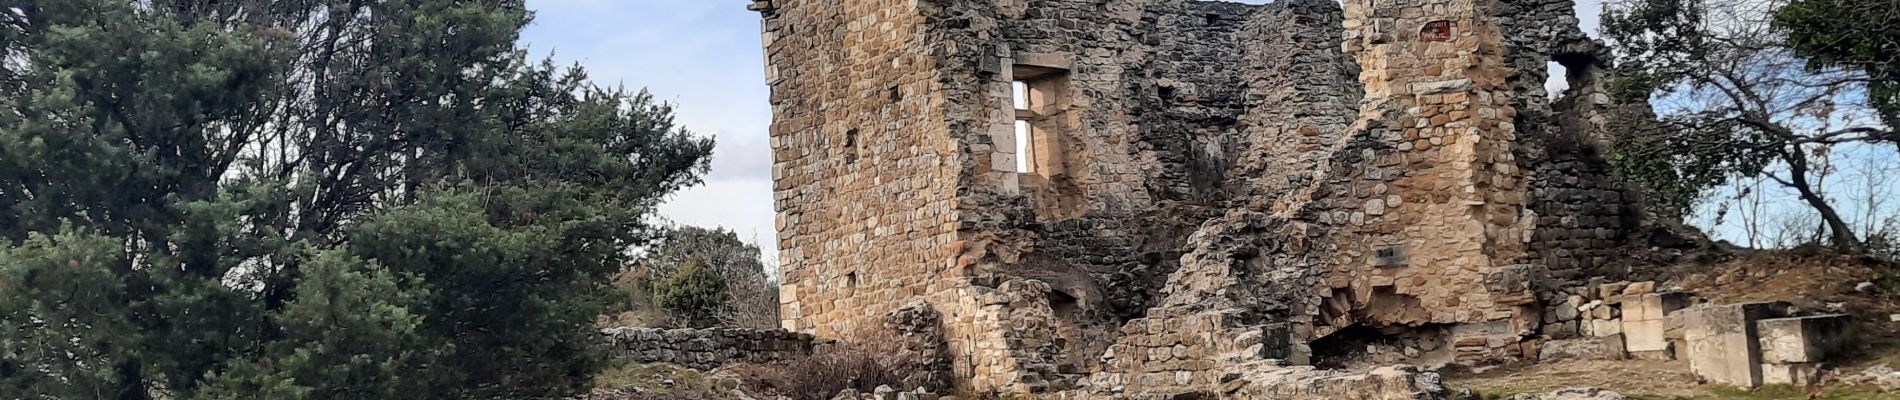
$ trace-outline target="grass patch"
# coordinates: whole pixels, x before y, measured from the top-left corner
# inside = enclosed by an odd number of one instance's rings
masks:
[[[724,394],[743,386],[742,382],[736,378],[727,376],[718,376],[695,370],[665,363],[628,363],[617,367],[603,371],[596,375],[594,381],[596,387],[609,389],[637,388],[644,394],[652,395],[658,398],[723,398]]]
[[[1854,386],[1825,387],[1817,396],[1807,388],[1784,385],[1768,385],[1758,389],[1751,390],[1730,386],[1714,386],[1712,390],[1713,396],[1706,399],[1723,400],[1802,400],[1811,399],[1834,400],[1887,400],[1900,399],[1900,395],[1883,393],[1877,388]]]
[[[1784,385],[1770,385],[1753,390],[1723,385],[1711,385],[1705,394],[1689,396],[1667,396],[1636,393],[1623,393],[1631,399],[1638,400],[1808,400],[1812,399],[1825,400],[1900,400],[1900,394],[1886,393],[1875,387],[1861,386],[1840,386],[1823,389],[1817,397],[1807,388]],[[1473,400],[1504,400],[1520,394],[1545,394],[1558,389],[1554,388],[1512,387],[1507,385],[1498,387],[1472,388],[1478,397]]]

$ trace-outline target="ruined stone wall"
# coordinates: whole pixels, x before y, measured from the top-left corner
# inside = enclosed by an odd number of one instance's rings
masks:
[[[1504,81],[1510,70],[1503,62],[1503,38],[1492,16],[1494,2],[1479,0],[1405,2],[1405,8],[1379,0],[1346,4],[1346,49],[1357,56],[1368,99],[1361,107],[1361,124],[1375,144],[1349,176],[1360,179],[1332,188],[1337,197],[1318,199],[1340,210],[1364,204],[1348,216],[1351,234],[1366,237],[1347,250],[1338,264],[1355,269],[1345,275],[1376,292],[1388,279],[1391,292],[1417,304],[1369,316],[1390,324],[1479,322],[1511,318],[1514,306],[1530,300],[1528,286],[1511,263],[1521,257],[1531,225],[1526,213],[1528,185],[1512,150],[1517,138],[1510,99],[1516,95]],[[1375,261],[1381,245],[1400,255],[1401,260]]]
[[[761,11],[774,118],[771,128],[782,269],[782,313],[786,329],[836,338],[862,326],[873,326],[881,314],[928,292],[935,276],[947,268],[948,248],[957,227],[954,208],[959,168],[967,157],[948,139],[934,50],[923,45],[922,15],[906,0],[804,0],[755,2],[753,8]]]
[[[1147,317],[1162,299],[1193,229],[1227,203],[1256,201],[1236,194],[1262,194],[1254,185],[1271,171],[1310,170],[1350,124],[1361,91],[1351,85],[1357,69],[1339,50],[1337,6],[1316,0],[1264,6],[1192,1],[1049,1],[1021,2],[944,2],[946,9],[966,8],[946,14],[994,18],[994,29],[984,22],[945,27],[946,36],[997,46],[997,59],[1004,65],[1052,59],[1067,69],[1072,96],[1065,101],[1061,174],[1017,174],[1004,168],[979,169],[966,197],[965,259],[982,286],[995,287],[1019,278],[1049,283],[1054,298],[1075,297],[1078,311],[1054,313],[1059,339],[1068,344],[1047,350],[978,351],[999,359],[1054,359],[1058,370],[1101,369],[1099,358],[1072,354],[1100,354],[1125,333],[1128,319]],[[985,76],[980,71],[967,83],[976,97],[949,99],[953,110],[960,104],[975,104],[969,115],[986,115],[990,134],[964,138],[1002,150],[1009,137],[1008,73]],[[1309,166],[1272,155],[1303,146]],[[995,60],[972,59],[945,63],[987,65]],[[1156,366],[1142,373],[1176,373],[1172,367]],[[1209,339],[1207,347],[1232,346],[1231,341]],[[969,361],[971,371],[998,363]],[[1005,318],[979,311],[977,321]],[[1063,202],[1080,197],[1078,212]],[[995,313],[1030,312],[1011,307]],[[1004,361],[999,368],[1017,370]],[[1064,356],[1041,355],[1056,350]]]
[[[1626,274],[1632,267],[1612,259],[1630,240],[1636,217],[1591,146],[1603,130],[1602,63],[1591,57],[1598,49],[1575,29],[1569,0],[1346,0],[1283,0],[1265,5],[1175,0],[761,0],[774,96],[774,138],[787,328],[845,340],[901,304],[917,321],[889,324],[941,351],[960,390],[975,392],[1081,392],[1154,395],[1272,391],[1270,383],[1232,385],[1238,373],[1313,363],[1314,345],[1348,329],[1404,336],[1404,341],[1469,362],[1502,361],[1527,354],[1519,342],[1538,331],[1544,299],[1593,277]],[[1010,85],[1020,73],[1051,81],[1048,103],[1038,105],[1033,155],[1017,153]],[[1549,60],[1577,64],[1574,90],[1553,102],[1541,87]],[[1033,159],[1031,173],[1016,172],[1017,159]]]
[[[1618,185],[1610,180],[1609,166],[1600,155],[1603,140],[1607,137],[1606,109],[1621,106],[1612,104],[1604,86],[1609,69],[1605,48],[1581,32],[1572,0],[1500,0],[1499,21],[1507,39],[1506,58],[1513,71],[1508,80],[1519,95],[1513,99],[1513,106],[1521,112],[1515,123],[1522,134],[1516,155],[1532,170],[1533,210],[1539,219],[1528,257],[1543,268],[1539,282],[1547,293],[1584,283],[1588,276],[1626,279],[1642,267],[1630,262],[1613,262],[1638,226],[1638,212]],[[1550,64],[1562,65],[1569,88],[1565,93],[1549,93],[1544,85],[1554,70]]]
[[[689,329],[673,329],[621,327],[602,331],[613,356],[643,363],[662,362],[698,369],[712,369],[728,363],[763,363],[794,359],[812,354],[814,344],[814,336],[778,330],[764,330],[733,328]]]

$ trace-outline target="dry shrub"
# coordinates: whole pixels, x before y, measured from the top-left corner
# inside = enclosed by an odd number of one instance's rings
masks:
[[[795,400],[827,400],[846,389],[854,389],[868,394],[881,384],[904,390],[903,378],[913,373],[916,364],[902,355],[903,338],[887,332],[880,331],[869,335],[858,335],[859,341],[847,343],[841,342],[822,346],[812,354],[804,357],[768,364],[743,366],[738,370],[757,390],[785,396]]]

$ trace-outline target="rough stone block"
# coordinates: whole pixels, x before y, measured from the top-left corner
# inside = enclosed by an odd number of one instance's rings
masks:
[[[1656,287],[1656,283],[1652,281],[1646,281],[1644,282],[1635,282],[1631,283],[1624,289],[1623,294],[1629,296],[1639,295],[1653,293]]]
[[[1271,359],[1286,360],[1293,357],[1292,334],[1288,323],[1267,324],[1261,331],[1261,351],[1259,356],[1264,359]]]
[[[1567,302],[1559,302],[1551,307],[1550,311],[1547,314],[1551,320],[1555,322],[1568,321],[1578,319],[1579,315],[1578,307],[1582,304]]]
[[[1756,322],[1760,337],[1763,362],[1779,364],[1826,362],[1827,357],[1843,348],[1848,340],[1849,316],[1840,314],[1815,316],[1771,319]]]
[[[1591,310],[1590,315],[1592,319],[1605,320],[1617,318],[1617,314],[1616,309],[1606,304],[1604,305],[1599,305]]]
[[[1579,322],[1574,320],[1560,322],[1544,325],[1541,329],[1541,334],[1554,339],[1564,339],[1578,336],[1579,332]]]
[[[1616,283],[1606,283],[1600,286],[1599,287],[1599,297],[1607,299],[1623,295],[1624,293],[1624,289],[1628,286],[1628,282],[1618,282]]]
[[[1603,344],[1603,351],[1604,357],[1613,360],[1624,360],[1629,358],[1629,354],[1626,347],[1626,342],[1625,335],[1619,333],[1600,337]]]
[[[1632,359],[1658,361],[1669,361],[1678,359],[1672,345],[1670,348],[1660,351],[1629,352]]]
[[[1685,338],[1691,373],[1713,382],[1744,387],[1758,387],[1763,383],[1762,377],[1759,335],[1755,322],[1764,319],[1780,317],[1786,314],[1787,303],[1744,303],[1740,304],[1703,306],[1683,310],[1681,315],[1685,328]]]
[[[1812,363],[1774,364],[1762,364],[1763,384],[1776,384],[1802,386],[1820,384],[1821,372],[1820,364]]]
[[[1592,359],[1601,358],[1611,352],[1603,346],[1607,343],[1602,339],[1578,339],[1552,340],[1540,345],[1535,354],[1537,361],[1552,361],[1570,359]]]

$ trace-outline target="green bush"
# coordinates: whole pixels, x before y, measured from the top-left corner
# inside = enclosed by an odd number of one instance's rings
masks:
[[[652,291],[655,303],[672,314],[678,323],[693,327],[709,327],[719,324],[720,318],[731,304],[727,302],[728,287],[726,280],[713,269],[696,260],[688,260],[676,271],[654,285]]]

